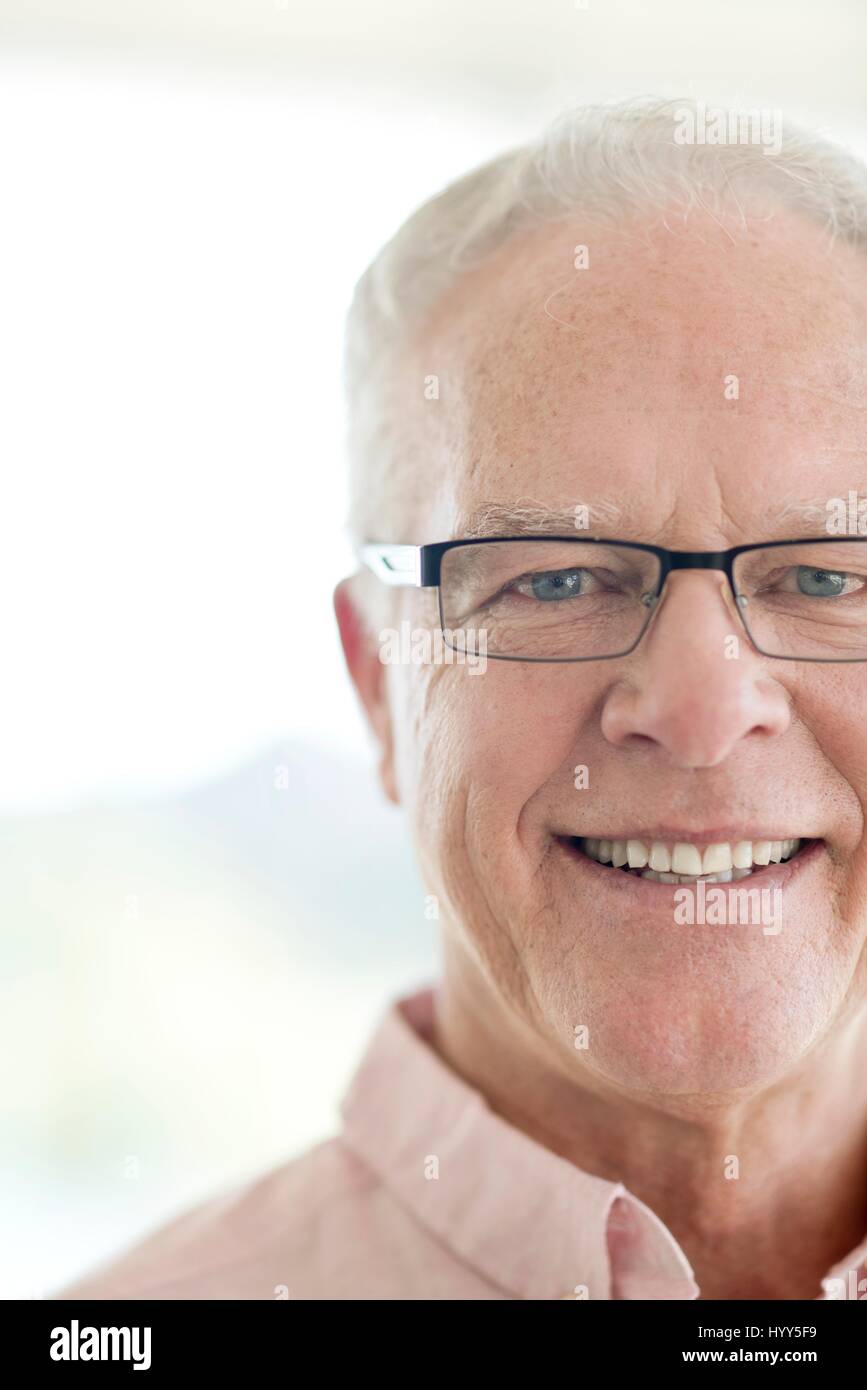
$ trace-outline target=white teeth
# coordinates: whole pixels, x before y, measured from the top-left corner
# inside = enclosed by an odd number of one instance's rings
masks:
[[[703,855],[701,872],[705,874],[722,872],[732,868],[733,862],[731,846],[727,843],[709,845],[705,850]]]
[[[702,855],[696,846],[678,841],[674,846],[671,858],[671,868],[676,874],[697,875],[702,874]]]
[[[650,868],[655,871],[661,871],[668,872],[671,868],[671,856],[666,846],[660,842],[654,842],[651,847],[649,859]]]
[[[633,870],[652,881],[693,883],[700,877],[709,882],[724,882],[737,881],[749,875],[754,868],[783,862],[796,853],[802,844],[800,839],[792,838],[775,841],[741,841],[730,843],[716,843],[702,848],[688,842],[677,842],[671,845],[658,841],[647,843],[639,839],[619,840],[589,837],[581,841],[585,854],[596,861],[616,868]]]
[[[627,841],[627,855],[628,863],[631,868],[644,868],[648,862],[648,856],[644,845],[641,841],[631,839]]]

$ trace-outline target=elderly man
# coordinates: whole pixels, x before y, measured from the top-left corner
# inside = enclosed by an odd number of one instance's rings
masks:
[[[359,572],[338,585],[334,601],[348,666],[375,736],[382,789],[407,815],[443,948],[443,978],[387,1010],[342,1104],[342,1132],[275,1172],[186,1214],[66,1294],[88,1297],[390,1299],[815,1299],[867,1297],[867,269],[867,172],[836,147],[781,126],[772,147],[737,119],[708,136],[694,107],[647,102],[570,113],[541,138],[464,177],[414,214],[361,279],[350,316],[347,357]]]

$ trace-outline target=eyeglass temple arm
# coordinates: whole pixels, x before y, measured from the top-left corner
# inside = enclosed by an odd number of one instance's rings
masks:
[[[382,544],[363,544],[359,549],[359,558],[368,567],[385,583],[391,585],[410,585],[419,586],[421,582],[421,558],[420,547],[412,545]]]

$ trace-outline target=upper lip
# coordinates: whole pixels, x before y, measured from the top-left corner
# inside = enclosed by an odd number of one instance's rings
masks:
[[[661,826],[613,831],[596,829],[578,834],[566,831],[563,838],[582,839],[590,838],[616,841],[639,840],[645,843],[659,842],[668,843],[690,843],[703,846],[744,841],[782,841],[788,839],[806,839],[816,838],[789,827],[784,830],[777,829],[770,831],[763,827],[756,828],[749,824],[738,824],[698,831],[681,827]]]

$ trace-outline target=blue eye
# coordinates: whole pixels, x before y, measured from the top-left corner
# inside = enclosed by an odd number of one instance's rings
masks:
[[[846,582],[846,575],[838,572],[832,572],[805,566],[799,566],[797,572],[797,583],[799,591],[806,595],[816,597],[834,597],[839,595],[845,590]]]
[[[530,579],[530,587],[533,597],[545,602],[556,601],[572,597],[581,592],[582,580],[587,573],[582,569],[556,571],[535,575]]]

